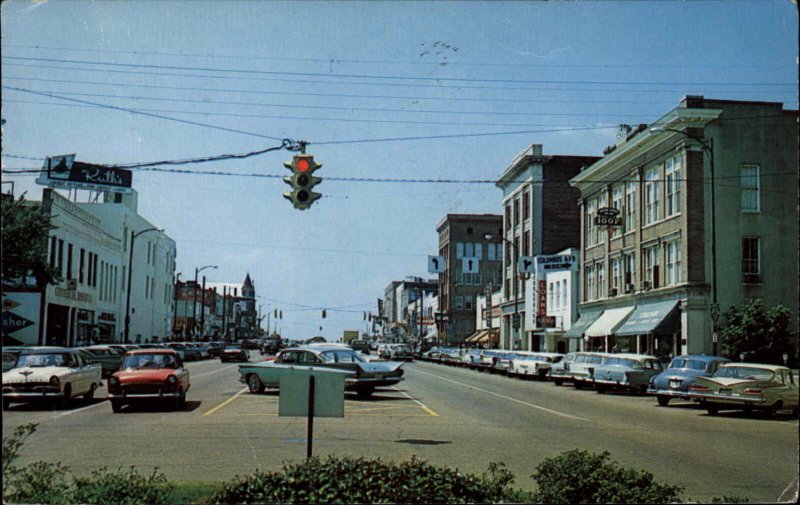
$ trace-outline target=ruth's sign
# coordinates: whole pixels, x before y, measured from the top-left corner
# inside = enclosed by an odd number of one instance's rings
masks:
[[[130,193],[132,185],[132,171],[123,169],[74,161],[74,155],[69,155],[49,157],[46,159],[40,175],[36,180],[36,184],[63,189],[81,189],[122,193]]]

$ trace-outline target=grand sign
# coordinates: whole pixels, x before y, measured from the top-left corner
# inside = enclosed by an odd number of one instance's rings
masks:
[[[63,189],[82,189],[120,193],[130,193],[132,185],[132,172],[129,170],[74,161],[74,155],[48,157],[45,161],[44,165],[36,183],[45,186]]]

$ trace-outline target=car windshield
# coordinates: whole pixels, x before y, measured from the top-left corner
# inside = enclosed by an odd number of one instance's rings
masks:
[[[730,367],[721,367],[714,375],[714,377],[733,378],[752,380],[757,380],[768,381],[772,379],[775,373],[771,370],[752,367],[746,367],[732,366]]]
[[[226,345],[224,349],[225,351],[232,350],[237,351],[241,350],[241,346],[237,345]]]
[[[676,358],[670,363],[669,368],[683,369],[700,370],[700,371],[705,370],[708,363],[700,360],[696,360],[683,358],[678,357],[680,358]]]
[[[616,365],[631,368],[637,369],[641,368],[641,363],[634,359],[626,358],[619,358],[613,357],[606,360],[605,365]]]
[[[547,357],[535,355],[518,355],[517,354],[516,359],[523,361],[546,362],[550,360]]]
[[[122,368],[131,369],[135,369],[152,368],[156,369],[163,368],[177,368],[177,363],[174,356],[171,354],[137,354],[126,356],[123,363]]]
[[[320,356],[325,363],[359,363],[367,361],[354,351],[342,350],[333,350],[329,351],[321,352]]]
[[[69,355],[65,353],[49,353],[45,354],[23,354],[19,356],[16,366],[19,368],[24,367],[35,367],[58,366],[67,366],[69,359]]]

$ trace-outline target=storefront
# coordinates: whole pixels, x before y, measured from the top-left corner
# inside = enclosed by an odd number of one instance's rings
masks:
[[[678,300],[669,300],[661,302],[647,303],[638,305],[628,319],[617,330],[614,335],[621,349],[626,349],[641,354],[650,354],[660,357],[674,356],[678,354],[677,350],[680,339],[680,313]]]
[[[585,332],[585,337],[588,337],[588,349],[594,351],[609,352],[612,348],[617,343],[619,348],[619,352],[636,352],[630,346],[629,342],[617,342],[614,341],[614,335],[616,331],[626,320],[635,308],[631,306],[629,307],[622,307],[605,310],[600,316]]]
[[[579,343],[584,341],[585,332],[602,314],[604,310],[595,310],[593,311],[587,311],[581,315],[578,319],[564,335],[564,338],[570,341],[577,340]],[[580,344],[576,345],[570,345],[567,347],[571,350],[580,348]],[[588,350],[585,346],[582,350]]]

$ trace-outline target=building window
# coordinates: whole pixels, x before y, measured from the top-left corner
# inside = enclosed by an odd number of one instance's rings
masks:
[[[523,234],[523,238],[522,253],[523,256],[528,256],[530,253],[530,238],[529,231],[525,231]]]
[[[628,293],[633,291],[636,280],[635,271],[636,273],[636,260],[635,253],[628,254],[624,254],[622,258],[623,264],[624,293]]]
[[[565,278],[562,282],[562,293],[561,291],[562,299],[562,305],[561,303],[562,308],[567,306],[567,281]]]
[[[523,208],[523,220],[527,221],[530,216],[530,191],[525,191],[523,194],[523,198],[522,202]]]
[[[585,225],[586,235],[586,246],[589,247],[594,246],[596,242],[595,228],[594,219],[596,211],[596,202],[593,198],[587,202],[586,213],[586,221]]]
[[[455,309],[458,310],[463,310],[464,306],[464,296],[459,295],[455,297]]]
[[[58,258],[57,256],[58,272],[59,276],[63,275],[63,256],[64,242],[61,238],[58,241]]]
[[[519,198],[515,198],[514,201],[513,205],[514,210],[514,214],[513,218],[514,226],[517,226],[520,222],[520,202]]]
[[[681,203],[682,169],[680,156],[675,156],[665,161],[665,180],[666,216],[669,217],[679,214],[681,211]]]
[[[665,246],[665,261],[666,265],[665,278],[665,285],[675,285],[681,282],[681,240],[674,240],[676,241],[668,242]]]
[[[554,302],[553,298],[554,294],[554,288],[553,283],[549,283],[548,290],[548,295],[547,306],[550,307],[554,307]]]
[[[613,187],[612,192],[612,207],[618,210],[620,216],[624,216],[623,211],[624,191],[624,187],[621,183]],[[618,226],[614,226],[612,229],[612,237],[618,237],[622,235],[622,227]]]
[[[647,225],[656,222],[659,218],[659,193],[658,189],[660,181],[658,179],[659,171],[659,167],[657,166],[646,171],[645,176],[645,215],[644,224]]]
[[[637,225],[636,220],[636,181],[630,181],[626,183],[625,196],[624,227],[624,231],[627,233],[635,230]]]
[[[620,257],[616,257],[611,259],[611,272],[610,287],[612,291],[610,296],[614,296],[619,293],[622,283],[622,274],[621,261]],[[616,290],[615,292],[612,290]]]
[[[643,281],[644,283],[642,289],[659,288],[659,246],[654,246],[643,249],[644,264]]]
[[[85,249],[81,247],[79,255],[79,275],[78,279],[79,283],[84,284],[85,258]]]
[[[467,310],[472,310],[473,308],[473,297],[470,295],[464,297],[464,308]]]
[[[456,242],[456,259],[460,259],[464,257],[464,243],[460,242]]]
[[[760,266],[760,239],[757,237],[742,237],[742,283],[761,283]]]
[[[499,244],[493,243],[487,243],[487,259],[491,261],[497,261],[502,259],[500,252]]]
[[[586,274],[585,278],[586,280],[585,284],[586,286],[585,301],[589,301],[594,300],[595,296],[595,287],[594,266],[586,266]]]
[[[760,167],[757,165],[741,165],[740,170],[741,200],[741,212],[760,212]]]
[[[67,244],[67,279],[72,281],[73,277],[73,244]]]
[[[97,286],[97,279],[98,261],[99,257],[96,253],[94,256],[94,261],[92,267],[91,275],[92,281],[92,286],[95,287]]]
[[[604,298],[606,295],[605,269],[605,264],[601,263],[596,266],[597,288],[597,298]]]
[[[467,227],[466,232],[467,235],[472,235],[473,233],[473,228],[471,227]]]
[[[506,230],[510,229],[512,224],[511,217],[511,206],[509,203],[505,208],[505,228]]]

